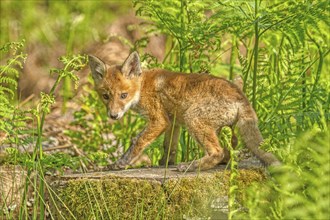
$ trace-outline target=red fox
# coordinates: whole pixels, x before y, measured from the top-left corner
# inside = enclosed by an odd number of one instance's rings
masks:
[[[221,162],[225,156],[224,149],[220,146],[217,135],[222,127],[237,125],[243,140],[247,146],[265,165],[276,166],[282,164],[273,154],[260,150],[259,145],[264,141],[257,125],[257,117],[255,112],[240,88],[227,80],[206,74],[190,74],[178,73],[160,69],[142,70],[139,56],[137,52],[132,52],[121,66],[117,65],[109,66],[100,59],[94,56],[89,55],[89,62],[96,89],[107,109],[109,117],[115,120],[119,119],[130,109],[138,112],[148,120],[147,126],[132,142],[129,148],[124,154],[111,168],[116,169],[122,169],[133,164],[139,157],[145,148],[164,132],[168,135],[174,129],[179,129],[179,126],[185,126],[190,134],[205,150],[205,156],[190,163],[180,163],[177,167],[178,171],[206,170],[212,168]],[[171,125],[175,120],[175,126]]]

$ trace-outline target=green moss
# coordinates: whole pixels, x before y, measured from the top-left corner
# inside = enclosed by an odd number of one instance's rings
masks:
[[[229,188],[229,171],[221,171],[211,174],[201,175],[194,177],[187,177],[167,179],[164,183],[150,179],[139,179],[110,176],[99,179],[73,179],[62,183],[60,187],[56,187],[56,193],[59,198],[56,202],[58,209],[57,211],[52,204],[52,212],[58,219],[61,215],[67,219],[167,219],[180,219],[184,216],[190,217],[195,216],[204,217],[214,215],[214,211],[211,207],[213,201],[227,195]],[[261,171],[255,170],[240,170],[239,185],[241,192],[254,181],[262,181],[265,177]]]
[[[66,184],[57,190],[57,194],[64,203],[57,201],[66,219],[74,218],[69,214],[69,209],[77,219],[90,219],[94,218],[101,219],[109,219],[118,217],[126,219],[132,219],[132,217],[140,215],[152,216],[158,213],[158,207],[149,205],[158,205],[158,200],[163,201],[164,196],[160,182],[143,180],[118,178],[111,177],[106,179],[81,179],[71,180],[65,183]],[[69,208],[65,209],[65,204]]]
[[[214,176],[207,177],[209,178],[202,177],[175,179],[168,181],[164,186],[167,192],[171,192],[168,195],[169,204],[166,211],[169,214],[165,216],[171,216],[172,213],[174,217],[182,217],[183,215],[190,216],[206,216],[210,213],[211,209],[211,202],[217,198],[226,194],[223,186],[222,181]]]

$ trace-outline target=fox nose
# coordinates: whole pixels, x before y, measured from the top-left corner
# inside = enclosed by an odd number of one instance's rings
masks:
[[[116,119],[118,118],[118,114],[110,114],[110,118],[115,120]]]

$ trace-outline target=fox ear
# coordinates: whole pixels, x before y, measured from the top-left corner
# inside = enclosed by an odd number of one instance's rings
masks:
[[[95,82],[102,80],[106,72],[106,66],[104,62],[100,59],[94,56],[90,55],[88,56],[89,60],[89,63],[92,74],[92,76]]]
[[[123,74],[125,76],[129,78],[133,76],[138,76],[142,73],[140,59],[138,54],[135,50],[135,52],[132,52],[125,61],[123,65],[122,66],[121,71]]]

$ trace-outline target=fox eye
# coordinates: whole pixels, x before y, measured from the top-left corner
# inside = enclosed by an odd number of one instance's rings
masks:
[[[107,94],[103,94],[102,97],[106,100],[110,99],[109,98],[109,95]]]
[[[121,99],[125,99],[127,97],[128,93],[122,93],[120,96]]]

